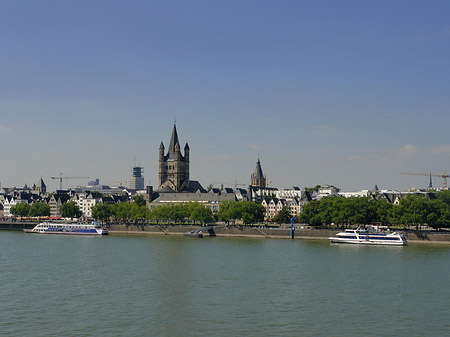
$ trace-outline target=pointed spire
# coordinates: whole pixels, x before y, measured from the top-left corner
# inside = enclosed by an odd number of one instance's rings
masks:
[[[178,144],[179,147],[179,142],[177,133],[176,124],[174,123],[171,139],[169,146],[169,152],[170,154],[174,154],[175,150],[175,146]]]
[[[38,184],[39,189],[40,188],[46,188],[46,186],[42,178],[42,176]]]
[[[257,178],[262,178],[264,177],[261,166],[259,158],[258,159],[255,170],[254,175]]]

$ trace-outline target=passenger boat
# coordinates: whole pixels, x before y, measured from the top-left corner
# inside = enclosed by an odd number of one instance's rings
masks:
[[[379,245],[402,246],[407,245],[407,240],[402,234],[398,232],[382,231],[375,229],[367,229],[359,227],[356,229],[347,229],[343,232],[337,233],[335,237],[330,237],[331,242],[336,243],[360,244]]]
[[[24,229],[24,231],[28,233],[45,234],[57,234],[80,235],[108,235],[108,229],[95,222],[90,224],[74,223],[60,223],[42,222],[34,227],[33,229]]]

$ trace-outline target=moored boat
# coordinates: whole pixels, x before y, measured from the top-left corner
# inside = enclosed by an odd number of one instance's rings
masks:
[[[347,229],[343,232],[337,233],[334,237],[330,237],[329,240],[334,243],[362,244],[377,245],[403,246],[407,244],[407,240],[402,234],[398,232],[382,231],[370,228],[371,229],[367,229],[359,227],[356,229]]]
[[[28,233],[43,234],[57,234],[80,235],[108,235],[108,229],[95,222],[90,224],[74,223],[62,223],[42,222],[37,225],[32,229],[24,229],[24,231]]]

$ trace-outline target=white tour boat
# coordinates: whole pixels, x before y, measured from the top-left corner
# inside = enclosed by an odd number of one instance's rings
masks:
[[[60,223],[42,222],[34,227],[33,229],[24,229],[24,231],[28,233],[45,234],[58,234],[81,235],[108,235],[108,229],[95,222],[90,224],[72,223]]]
[[[366,229],[358,227],[357,229],[347,229],[343,232],[337,233],[334,237],[330,237],[329,240],[334,243],[364,244],[375,245],[384,245],[403,246],[407,244],[406,238],[399,232],[381,231],[373,229]]]

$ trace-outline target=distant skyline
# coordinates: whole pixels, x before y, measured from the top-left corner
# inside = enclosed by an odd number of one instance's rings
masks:
[[[145,185],[157,185],[159,143],[168,144],[175,119],[181,144],[188,141],[191,149],[191,178],[206,186],[212,182],[249,183],[258,158],[271,186],[283,188],[332,184],[346,191],[374,188],[375,183],[383,189],[427,188],[428,177],[403,175],[399,172],[440,173],[450,170],[450,44],[449,1],[252,1],[140,1],[98,0],[59,1],[3,0],[0,5],[0,71],[0,182],[2,187],[33,185],[42,177],[50,191],[57,189],[60,183],[49,178],[60,174],[91,178],[65,181],[63,186],[74,187],[99,177],[101,184],[112,185],[122,180],[129,183],[135,158],[144,168]],[[435,177],[432,185],[442,187],[442,179]]]

